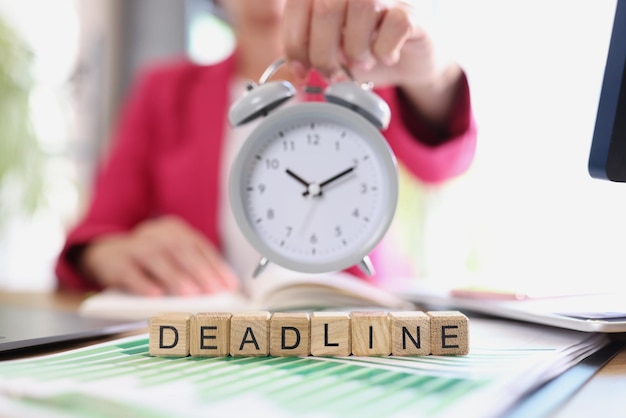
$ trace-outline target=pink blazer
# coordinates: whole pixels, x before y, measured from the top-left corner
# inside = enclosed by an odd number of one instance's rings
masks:
[[[221,243],[218,222],[220,183],[220,163],[231,80],[235,73],[234,56],[216,65],[201,66],[185,61],[157,67],[140,77],[124,106],[108,158],[99,167],[88,212],[69,233],[56,267],[59,287],[82,291],[98,290],[97,286],[83,278],[72,263],[73,251],[97,237],[106,234],[128,231],[144,219],[166,214],[176,215],[186,220],[219,248]],[[467,169],[473,159],[476,142],[476,128],[471,112],[469,89],[465,79],[449,128],[443,140],[412,115],[396,88],[376,90],[392,108],[391,124],[384,134],[399,160],[416,176],[424,182],[440,182],[460,174]]]

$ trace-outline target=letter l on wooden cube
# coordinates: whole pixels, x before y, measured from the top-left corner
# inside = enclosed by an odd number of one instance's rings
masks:
[[[352,350],[351,335],[351,321],[348,312],[313,312],[311,315],[311,354],[314,356],[349,356]]]

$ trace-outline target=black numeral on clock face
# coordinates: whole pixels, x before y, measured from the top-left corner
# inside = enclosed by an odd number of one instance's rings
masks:
[[[284,140],[283,142],[282,140],[283,147],[283,151],[287,152],[290,151],[295,151],[295,141],[291,140]]]
[[[271,159],[269,159],[269,158],[265,160],[266,166],[267,169],[276,170],[280,168],[280,164],[279,160],[275,158]]]
[[[307,144],[309,145],[316,146],[320,144],[320,135],[316,133],[309,133],[311,134],[307,134]]]

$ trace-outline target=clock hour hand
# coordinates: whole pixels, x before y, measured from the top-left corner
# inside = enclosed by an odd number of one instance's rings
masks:
[[[347,175],[356,169],[355,168],[354,166],[353,166],[335,175],[324,181],[319,184],[319,188],[320,190],[318,194],[321,194],[322,190],[322,188],[339,179]],[[309,193],[311,188],[309,187],[307,191],[303,192],[303,196],[307,196]]]
[[[287,169],[285,170],[287,174],[308,188],[310,185],[310,183],[306,181],[289,169]]]

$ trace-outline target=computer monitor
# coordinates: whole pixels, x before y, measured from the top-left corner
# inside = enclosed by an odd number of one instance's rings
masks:
[[[612,32],[598,107],[588,166],[591,177],[618,182],[626,182],[626,0],[618,0],[617,3]]]

